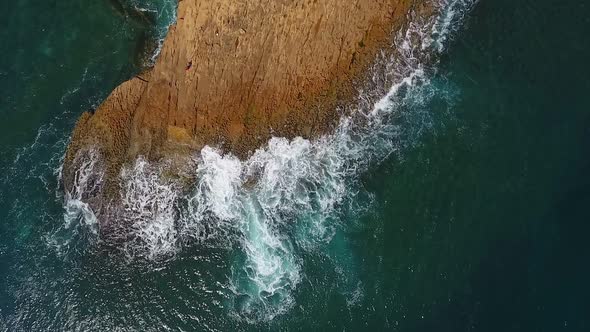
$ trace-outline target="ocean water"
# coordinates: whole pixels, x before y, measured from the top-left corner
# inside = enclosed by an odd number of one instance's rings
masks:
[[[103,239],[93,214],[78,195],[100,179],[100,164],[88,155],[75,191],[63,194],[59,181],[61,158],[79,112],[97,106],[117,84],[150,63],[174,15],[173,1],[41,2],[23,0],[0,5],[7,27],[1,31],[0,84],[2,88],[0,134],[0,331],[94,330],[302,330],[585,331],[589,329],[590,296],[587,237],[590,201],[588,144],[590,140],[589,64],[590,6],[581,1],[439,0],[440,15],[431,22],[414,18],[408,30],[391,37],[399,56],[379,59],[372,71],[373,78],[361,92],[352,117],[343,119],[336,132],[313,141],[275,138],[245,162],[207,146],[195,159],[194,174],[198,179],[189,195],[181,195],[176,184],[164,181],[159,175],[165,165],[151,164],[141,158],[121,172],[126,224],[118,241]]]

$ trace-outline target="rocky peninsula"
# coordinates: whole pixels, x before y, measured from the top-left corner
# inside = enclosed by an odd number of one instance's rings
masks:
[[[170,29],[155,65],[117,87],[96,111],[83,113],[77,123],[64,161],[63,180],[66,190],[70,190],[77,178],[83,152],[93,148],[99,152],[104,174],[104,187],[88,195],[90,202],[117,200],[121,168],[142,156],[150,161],[169,160],[180,165],[206,145],[213,146],[242,158],[263,145],[273,136],[310,138],[329,131],[340,117],[339,108],[356,97],[355,85],[362,81],[378,52],[389,52],[392,34],[403,27],[409,12],[423,10],[427,5],[420,0],[179,0],[177,22]]]

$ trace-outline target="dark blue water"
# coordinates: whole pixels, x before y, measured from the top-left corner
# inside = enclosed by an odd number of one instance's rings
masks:
[[[110,2],[31,1],[5,2],[0,7],[5,29],[0,30],[0,88],[0,173],[0,330],[235,330],[279,330],[520,331],[589,331],[590,268],[586,265],[590,252],[586,239],[590,226],[590,154],[590,100],[587,96],[590,89],[590,6],[582,1],[538,1],[481,0],[467,18],[442,59],[432,84],[445,95],[429,99],[427,107],[431,124],[416,143],[370,168],[361,178],[359,194],[355,198],[362,211],[342,211],[343,225],[321,254],[302,252],[303,280],[292,294],[297,304],[271,321],[246,322],[234,313],[221,286],[231,272],[231,255],[224,251],[193,246],[166,263],[128,262],[100,244],[80,226],[63,233],[63,210],[58,179],[60,160],[75,120],[82,111],[96,106],[117,84],[139,69],[157,31]],[[166,26],[166,16],[155,15],[157,23]],[[411,117],[404,123],[410,130],[415,123]]]
[[[369,176],[368,182],[382,204],[379,215],[366,223],[378,225],[361,238],[376,232],[382,235],[369,251],[374,262],[368,274],[381,275],[379,292],[375,292],[373,301],[389,304],[396,314],[388,314],[386,309],[375,315],[377,325],[380,317],[408,317],[400,320],[400,330],[549,331],[584,331],[590,328],[588,299],[590,270],[585,262],[590,254],[586,239],[590,226],[590,185],[588,174],[590,167],[590,102],[586,92],[590,87],[590,67],[586,62],[590,55],[588,43],[590,5],[579,1],[484,1],[476,6],[466,27],[444,60],[443,71],[448,73],[449,82],[459,87],[460,95],[451,117],[441,120],[445,125],[415,150],[401,166],[386,164]],[[358,248],[367,246],[360,240]],[[395,243],[394,250],[387,243]]]

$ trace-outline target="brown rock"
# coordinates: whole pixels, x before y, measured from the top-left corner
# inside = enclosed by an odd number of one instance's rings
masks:
[[[94,114],[84,113],[76,125],[64,165],[64,182],[66,187],[72,183],[76,165],[72,162],[78,152],[92,146],[99,149],[105,162],[107,187],[116,186],[121,167],[142,155],[151,160],[182,157],[199,150],[205,145],[213,145],[243,157],[266,142],[270,136],[311,137],[329,130],[338,118],[338,106],[351,100],[354,90],[352,84],[365,73],[378,51],[389,46],[393,32],[401,27],[408,12],[419,0],[185,0],[179,2],[177,24],[171,27],[155,66],[116,88]]]

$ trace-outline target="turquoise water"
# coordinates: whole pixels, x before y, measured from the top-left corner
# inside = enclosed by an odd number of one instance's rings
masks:
[[[0,141],[0,330],[298,330],[321,329],[337,330],[462,331],[588,331],[589,250],[585,240],[589,227],[590,186],[587,180],[590,108],[586,93],[590,87],[589,6],[581,1],[480,1],[461,23],[435,69],[392,96],[395,112],[377,116],[373,127],[319,143],[279,141],[248,164],[206,150],[199,173],[209,181],[195,188],[194,199],[184,207],[195,226],[204,224],[211,239],[183,240],[174,255],[155,260],[121,255],[121,249],[101,241],[81,219],[64,224],[64,207],[58,180],[60,162],[73,124],[81,111],[97,106],[115,85],[141,67],[172,17],[167,2],[143,3],[164,15],[148,15],[148,24],[119,5],[104,1],[84,5],[74,1],[49,2],[20,1],[0,4],[8,29],[1,30],[0,83],[2,87]],[[290,169],[279,180],[268,170],[256,190],[244,191],[226,179],[238,181],[240,172],[257,163],[279,170]],[[215,214],[219,220],[201,219],[199,211]],[[148,169],[138,169],[131,177],[142,179]]]

